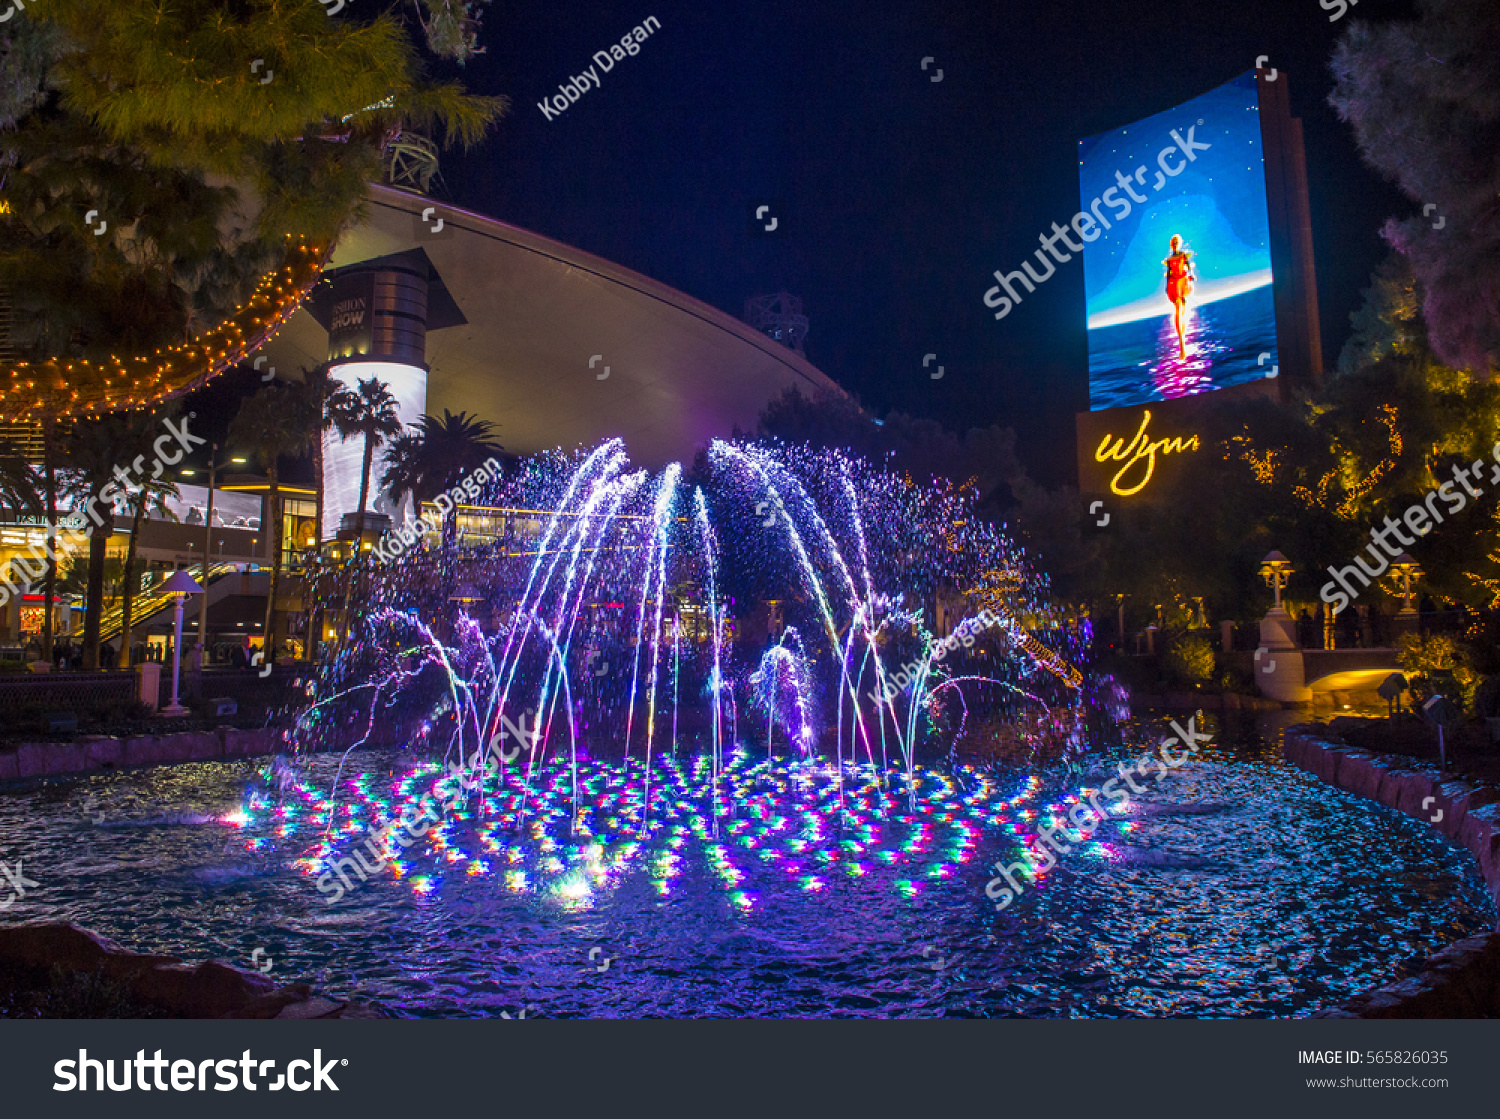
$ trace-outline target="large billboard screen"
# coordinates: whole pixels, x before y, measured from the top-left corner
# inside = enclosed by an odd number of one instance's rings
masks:
[[[1082,211],[1073,224],[1084,247],[1090,370],[1090,409],[1096,411],[1196,395],[1273,376],[1278,363],[1266,183],[1256,77],[1252,71],[1195,99],[1130,125],[1079,142]]]

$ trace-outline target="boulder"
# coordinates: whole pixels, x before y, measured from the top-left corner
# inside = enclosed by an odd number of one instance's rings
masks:
[[[30,923],[0,928],[0,966],[50,970],[58,966],[66,972],[103,976],[121,985],[133,1001],[159,1009],[170,1016],[191,1018],[248,1017],[276,1018],[288,1005],[313,1003],[301,1017],[319,1017],[339,1009],[342,1004],[313,999],[306,984],[294,984],[277,991],[276,984],[258,973],[241,971],[215,960],[193,966],[173,957],[132,954],[108,939],[71,923]]]
[[[1341,786],[1348,791],[1369,800],[1378,800],[1378,792],[1382,781],[1389,770],[1389,764],[1382,759],[1371,756],[1349,758],[1340,770]]]
[[[263,756],[275,753],[282,748],[282,732],[274,728],[259,728],[251,730],[238,730],[227,727],[224,732],[224,757],[252,757]]]
[[[31,967],[49,967],[58,965],[69,971],[94,972],[109,954],[124,952],[119,945],[91,931],[67,922],[53,923],[31,922],[0,928],[0,961]]]
[[[274,1016],[279,1019],[313,1019],[337,1016],[337,1012],[345,1005],[322,997],[313,997],[303,1001],[289,1004]]]
[[[1433,775],[1423,772],[1413,772],[1403,778],[1403,786],[1395,804],[1397,810],[1412,818],[1432,823],[1437,814],[1439,806],[1437,802],[1438,781]]]
[[[1443,817],[1432,825],[1451,840],[1457,841],[1463,819],[1477,790],[1461,780],[1439,781],[1436,790],[1438,800],[1434,808],[1442,808]]]
[[[281,1011],[287,1007],[308,1000],[312,994],[310,986],[304,983],[292,983],[257,997],[228,1015],[228,1017],[240,1019],[272,1019],[278,1017]]]
[[[223,964],[211,961],[196,966],[175,962],[131,969],[119,978],[128,982],[133,996],[139,1000],[184,1017],[215,1018],[227,1016],[275,989],[276,984],[260,975],[242,972]]]
[[[1403,768],[1391,768],[1382,781],[1377,797],[1379,803],[1394,809],[1398,808],[1402,796],[1406,795],[1409,779],[1420,777],[1419,773]]]
[[[1364,1018],[1476,1018],[1493,1016],[1500,996],[1500,934],[1486,934],[1454,943],[1434,954],[1419,973],[1401,981],[1354,997],[1343,1005],[1342,1012]]]

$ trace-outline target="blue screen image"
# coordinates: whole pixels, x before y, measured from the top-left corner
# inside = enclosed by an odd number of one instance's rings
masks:
[[[1253,71],[1163,113],[1079,142],[1081,209],[1095,224],[1082,227],[1088,324],[1091,411],[1179,398],[1263,379],[1278,366],[1264,161],[1256,78]]]

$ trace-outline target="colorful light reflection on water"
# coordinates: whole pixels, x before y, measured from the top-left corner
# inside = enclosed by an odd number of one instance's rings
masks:
[[[708,869],[735,909],[751,910],[763,875],[779,876],[812,894],[824,889],[832,875],[846,875],[911,897],[974,861],[980,840],[997,829],[1037,842],[1022,825],[1037,812],[1015,811],[1038,797],[1042,781],[1034,776],[1016,779],[1007,790],[999,778],[959,764],[944,772],[918,766],[913,791],[906,788],[906,771],[882,773],[870,765],[760,758],[740,749],[713,780],[710,757],[656,759],[648,786],[641,762],[554,761],[538,768],[528,782],[524,768],[511,767],[493,784],[462,797],[458,778],[429,763],[384,784],[367,774],[344,781],[343,795],[331,798],[305,779],[283,791],[280,804],[263,795],[251,799],[250,808],[225,818],[252,833],[270,831],[283,840],[302,834],[313,844],[297,864],[325,897],[340,900],[374,876],[409,882],[415,892],[430,892],[450,876],[498,877],[506,889],[549,897],[567,906],[588,906],[631,874],[644,874],[659,895],[669,895],[692,858]],[[406,849],[392,833],[379,836],[382,821],[419,819],[422,797],[455,805]],[[1043,810],[1044,819],[1062,818],[1072,798]],[[648,822],[646,789],[653,801]]]
[[[194,764],[49,783],[0,795],[0,858],[24,857],[28,876],[42,883],[0,920],[73,920],[136,949],[249,965],[255,946],[276,959],[274,976],[379,1001],[399,1014],[425,1016],[586,1016],[936,1016],[1305,1015],[1400,974],[1402,966],[1439,946],[1493,927],[1494,911],[1472,860],[1416,822],[1327,787],[1284,764],[1270,736],[1214,725],[1216,743],[1112,819],[1000,914],[983,892],[995,860],[1014,861],[1039,828],[1113,768],[1078,776],[919,768],[918,810],[912,812],[897,777],[888,788],[846,771],[842,813],[834,773],[818,765],[729,758],[738,801],[721,795],[720,839],[713,840],[698,763],[685,757],[657,769],[655,829],[634,829],[644,783],[599,762],[580,766],[591,791],[583,829],[574,834],[567,779],[548,770],[512,831],[501,811],[519,791],[509,782],[472,804],[338,904],[328,906],[305,859],[323,857],[324,795],[338,793],[334,851],[347,851],[368,821],[446,778],[397,751],[358,754],[336,790],[337,755],[303,762],[304,785],[276,805],[261,784],[246,803],[246,764]],[[604,974],[588,954],[596,947],[614,961]]]

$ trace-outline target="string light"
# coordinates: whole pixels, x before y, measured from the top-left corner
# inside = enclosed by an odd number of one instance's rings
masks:
[[[273,337],[302,303],[325,269],[334,245],[288,236],[285,258],[280,266],[261,280],[250,297],[224,322],[184,344],[166,347],[149,356],[122,358],[112,355],[106,362],[49,360],[15,363],[0,381],[0,420],[13,422],[41,412],[61,419],[145,409],[200,386],[238,364]]]

